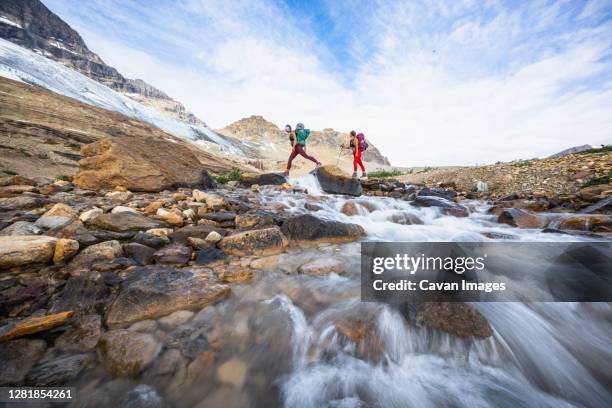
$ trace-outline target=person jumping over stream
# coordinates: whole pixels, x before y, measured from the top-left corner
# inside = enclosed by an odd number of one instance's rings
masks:
[[[285,125],[285,131],[289,134],[289,138],[292,148],[284,175],[287,177],[291,168],[292,162],[293,160],[298,154],[311,161],[315,163],[317,167],[321,166],[321,162],[312,156],[308,155],[305,150],[306,139],[310,136],[310,129],[305,129],[303,123],[298,123],[293,131],[290,125]]]

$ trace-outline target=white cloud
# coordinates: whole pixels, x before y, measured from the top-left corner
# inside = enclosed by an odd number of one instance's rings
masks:
[[[437,165],[470,164],[544,156],[574,145],[612,142],[612,69],[609,57],[612,33],[609,23],[597,23],[606,8],[601,2],[588,3],[578,10],[570,3],[529,2],[517,9],[507,9],[495,1],[476,4],[470,1],[417,3],[379,1],[358,7],[353,3],[330,2],[328,11],[338,27],[356,27],[347,32],[349,75],[333,70],[330,61],[336,51],[314,35],[316,21],[302,21],[277,3],[254,1],[210,1],[190,0],[159,13],[138,8],[132,12],[145,14],[149,24],[135,23],[139,31],[135,38],[107,19],[108,32],[101,32],[98,26],[85,24],[75,15],[68,19],[84,36],[90,47],[127,76],[143,78],[183,103],[209,124],[217,128],[250,114],[261,114],[280,125],[302,121],[314,129],[330,127],[346,131],[355,128],[364,131],[395,165]],[[176,52],[171,52],[154,41],[158,36],[161,43],[175,44]],[[122,10],[119,4],[99,3],[95,7]],[[129,24],[136,16],[122,16],[121,24]]]

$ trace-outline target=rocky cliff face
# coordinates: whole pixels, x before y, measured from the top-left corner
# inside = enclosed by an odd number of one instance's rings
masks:
[[[221,134],[234,137],[248,143],[261,158],[285,159],[289,149],[288,135],[281,129],[261,116],[253,115],[253,116],[239,120],[218,131]],[[340,144],[348,144],[348,134],[328,128],[321,131],[313,131],[308,141],[308,147],[312,149],[314,154],[332,157],[337,157]],[[390,165],[388,160],[368,139],[369,147],[365,157],[368,162],[384,165]]]
[[[196,117],[187,111],[181,103],[174,100],[160,90],[142,80],[125,78],[114,68],[108,65],[96,54],[89,49],[80,35],[65,22],[46,7],[38,0],[3,0],[0,4],[0,37],[59,62],[111,88],[121,92],[146,105],[162,112],[170,116],[191,124],[204,124]]]

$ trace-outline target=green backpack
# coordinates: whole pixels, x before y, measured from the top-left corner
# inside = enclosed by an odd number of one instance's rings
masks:
[[[306,140],[310,134],[310,130],[308,129],[304,129],[302,130],[296,130],[296,143],[304,144],[305,146]]]

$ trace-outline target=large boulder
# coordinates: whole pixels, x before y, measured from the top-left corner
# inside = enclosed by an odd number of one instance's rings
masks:
[[[165,267],[143,267],[132,271],[128,277],[122,284],[120,292],[110,307],[106,316],[106,324],[112,326],[124,326],[141,320],[161,317],[178,310],[199,308],[215,302],[229,295],[230,287],[222,284],[218,284],[211,280],[210,275],[203,271],[178,270]]]
[[[101,214],[94,218],[90,221],[91,225],[101,229],[117,232],[138,231],[163,227],[167,224],[163,223],[140,214],[128,213],[108,213],[106,214]]]
[[[360,225],[329,220],[325,220],[309,214],[304,214],[291,217],[284,221],[282,228],[283,233],[292,241],[301,242],[312,241],[321,242],[332,242],[336,243],[356,241],[365,235],[365,231]]]
[[[343,171],[336,166],[330,165],[322,166],[314,170],[314,174],[317,178],[323,190],[328,193],[333,194],[340,194],[356,196],[360,196],[363,191],[360,181],[343,172]]]
[[[175,142],[155,137],[143,138],[121,137],[123,138],[103,139],[93,144],[82,146],[81,153],[85,158],[79,161],[80,168],[74,179],[75,184],[80,188],[93,190],[110,189],[116,186],[122,186],[132,191],[139,191],[156,192],[181,186],[197,187],[210,185],[210,176],[202,168],[202,164],[191,149],[182,141]]]
[[[242,256],[253,255],[263,256],[277,254],[283,252],[289,242],[278,227],[272,227],[263,229],[246,231],[225,237],[218,243],[218,247],[225,252],[234,255]]]
[[[114,375],[123,376],[131,376],[139,373],[157,357],[161,349],[161,346],[152,335],[128,330],[114,330],[105,334],[100,341],[100,352],[105,368]]]
[[[523,228],[542,228],[546,226],[547,222],[546,218],[521,209],[510,208],[501,212],[498,218],[498,222],[506,224],[514,227]]]
[[[281,185],[287,181],[285,176],[281,173],[265,173],[261,174],[253,173],[241,173],[240,184],[244,186],[249,187],[253,185]]]
[[[20,266],[30,264],[43,264],[49,262],[53,256],[57,239],[49,236],[38,236],[4,236],[0,237],[0,269]]]

